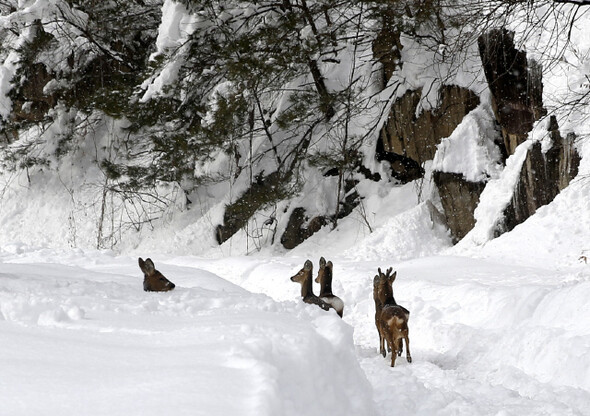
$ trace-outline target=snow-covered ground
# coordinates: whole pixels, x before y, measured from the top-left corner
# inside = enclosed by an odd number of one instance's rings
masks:
[[[455,157],[434,160],[446,169],[457,168],[468,177],[491,176],[476,213],[476,228],[455,247],[437,217],[431,179],[396,187],[387,182],[360,182],[364,210],[341,220],[336,230],[324,228],[289,253],[273,247],[245,257],[255,250],[242,231],[222,246],[213,248],[212,227],[221,222],[224,201],[215,194],[207,195],[213,205],[179,211],[172,207],[163,220],[132,240],[132,233],[117,235],[117,252],[70,248],[96,246],[102,175],[75,156],[62,162],[64,176],[47,171],[0,175],[0,416],[235,415],[376,415],[590,415],[590,149],[587,106],[581,106],[579,115],[556,111],[564,134],[574,130],[583,159],[578,177],[554,201],[511,232],[490,241],[491,232],[515,184],[520,160],[530,142],[524,143],[500,173],[495,165],[466,157],[485,150],[464,139],[478,139],[478,132],[488,129],[483,105],[439,150],[451,149]],[[398,270],[394,290],[397,301],[411,311],[409,326],[413,364],[399,358],[394,369],[379,353],[371,284],[378,267]],[[334,262],[334,292],[345,301],[344,319],[300,302],[299,286],[288,279],[310,258],[316,269],[321,255]],[[574,73],[559,74],[560,65],[549,69],[556,73],[544,80],[545,105],[556,109],[560,93],[580,89],[586,94],[587,52],[565,57]],[[177,285],[175,291],[164,293],[144,293],[137,257],[151,257],[159,270]],[[163,30],[159,46],[173,45],[182,35]],[[15,60],[9,57],[7,77],[0,78],[0,95],[5,95]],[[171,24],[191,24],[180,16],[182,9],[171,9]],[[571,35],[589,50],[585,26]],[[173,67],[154,80],[154,88],[173,75]],[[312,205],[323,188],[319,187],[304,195]],[[407,74],[410,80],[430,79],[417,72]]]
[[[263,253],[252,256],[174,256],[173,249],[131,252],[125,255],[94,251],[31,248],[17,243],[0,246],[0,415],[329,415],[590,415],[590,266],[578,257],[589,254],[590,218],[588,181],[578,180],[527,222],[483,247],[465,244],[450,248],[444,230],[432,223],[427,203],[381,222],[371,235],[360,237],[351,220],[332,233],[319,233],[289,253]],[[399,274],[393,288],[398,302],[411,310],[410,335],[413,363],[408,365],[403,355],[392,369],[379,353],[371,281],[378,268],[394,267]],[[345,301],[344,319],[299,302],[299,285],[288,281],[309,257],[316,268],[321,255],[334,262],[334,292]],[[152,257],[158,269],[178,286],[169,293],[144,293],[137,257]]]
[[[377,183],[363,211],[342,220],[336,230],[323,229],[288,253],[273,247],[248,256],[240,234],[221,247],[191,256],[200,226],[190,227],[186,215],[121,253],[65,248],[67,241],[30,240],[34,236],[65,226],[46,213],[46,228],[33,219],[25,223],[10,215],[3,217],[0,256],[0,415],[210,415],[590,415],[590,264],[583,259],[590,256],[590,158],[584,156],[578,177],[557,198],[511,232],[480,245],[481,237],[498,213],[493,207],[494,191],[482,197],[482,222],[454,248],[430,201],[418,203],[416,184],[390,187]],[[371,282],[378,269],[392,267],[399,273],[393,287],[397,301],[412,311],[409,325],[413,364],[399,358],[394,369],[379,353]],[[309,258],[317,271],[320,255],[334,262],[334,292],[345,301],[344,319],[300,302],[299,286],[289,280]],[[178,286],[168,293],[144,293],[137,257],[151,257],[160,271]],[[10,202],[43,213],[46,209],[42,197]],[[433,195],[428,179],[420,190],[424,196]],[[590,154],[590,147],[581,142],[582,156]],[[371,222],[371,234],[363,221]]]

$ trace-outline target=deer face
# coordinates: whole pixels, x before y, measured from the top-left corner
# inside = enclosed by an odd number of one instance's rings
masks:
[[[303,284],[305,281],[311,277],[312,269],[313,266],[310,260],[306,260],[305,264],[304,262],[304,267],[296,274],[290,278],[291,281]]]
[[[144,280],[143,284],[144,288],[144,291],[169,291],[175,288],[175,284],[170,281],[163,275],[159,271],[155,269],[154,265],[151,259],[149,258],[144,261],[141,257],[138,261],[140,268],[144,274]]]
[[[320,285],[325,278],[326,268],[326,261],[324,257],[321,257],[319,261],[319,269],[318,274],[315,280],[316,283],[320,283]]]

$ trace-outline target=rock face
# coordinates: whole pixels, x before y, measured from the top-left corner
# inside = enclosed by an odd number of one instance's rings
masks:
[[[498,143],[504,160],[513,153],[517,146],[527,140],[528,134],[537,120],[545,114],[542,104],[542,72],[540,66],[533,61],[527,61],[526,53],[515,49],[513,34],[503,29],[497,29],[483,35],[477,40],[484,71],[492,96],[492,108],[502,134],[502,142]],[[538,144],[529,155],[521,173],[521,179],[511,205],[505,210],[505,222],[495,232],[496,236],[511,229],[534,213],[537,207],[550,202],[559,191],[556,184],[559,176],[550,171],[559,165],[559,156],[542,155]],[[474,211],[479,202],[479,198],[485,186],[485,182],[476,183],[468,181],[460,174],[441,172],[433,172],[433,178],[438,189],[448,226],[455,242],[463,238],[475,226]]]
[[[560,191],[565,188],[577,174],[580,161],[580,157],[574,146],[575,136],[571,135],[563,139],[557,129],[557,121],[552,117],[549,130],[554,145],[547,152],[543,153],[539,142],[534,143],[529,151],[521,169],[519,181],[511,201],[504,213],[504,222],[494,231],[495,237],[505,232],[509,231],[535,213],[538,208],[551,202]]]
[[[382,132],[385,151],[407,157],[421,164],[426,161],[433,159],[436,149],[442,138],[448,137],[460,123],[465,115],[475,108],[479,103],[479,97],[467,89],[451,85],[441,86],[439,107],[432,111],[423,111],[417,118],[415,114],[421,99],[421,91],[409,91],[393,104],[387,123]]]
[[[516,49],[513,40],[513,33],[498,28],[480,37],[478,43],[484,71],[492,96],[492,108],[502,134],[502,143],[499,143],[504,160],[514,153],[516,147],[526,141],[535,123],[547,113],[542,104],[542,67],[532,60],[527,60],[526,53]],[[556,119],[551,117],[548,130],[552,141],[552,147],[543,153],[541,143],[534,143],[527,154],[511,201],[504,211],[503,215],[504,221],[493,230],[495,237],[514,228],[535,213],[538,208],[551,202],[560,191],[576,176],[580,158],[574,146],[574,137],[561,138]],[[464,237],[474,225],[473,213],[479,201],[479,197],[486,183],[472,183],[467,181],[460,175],[450,173],[434,172],[433,177],[438,188],[446,219],[453,238],[457,241]]]
[[[301,207],[296,207],[289,218],[288,224],[281,238],[281,244],[287,249],[293,249],[319,230],[329,222],[324,216],[313,217],[305,227],[306,220],[305,209]]]
[[[498,122],[501,127],[506,156],[513,154],[516,147],[525,141],[535,122],[547,113],[542,104],[542,67],[533,60],[527,60],[526,53],[515,48],[514,41],[514,34],[504,29],[495,29],[481,36],[478,40],[480,55],[484,71],[492,96],[492,107]]]
[[[475,221],[473,213],[479,202],[479,198],[485,186],[485,182],[473,182],[465,180],[461,174],[436,171],[433,174],[433,179],[438,189],[447,225],[451,233],[452,238],[455,243],[464,237],[475,225]]]
[[[481,36],[478,43],[483,69],[491,92],[493,112],[501,131],[502,140],[497,141],[504,162],[518,146],[527,140],[534,124],[547,114],[542,102],[542,67],[515,47],[513,33],[503,29],[495,29]],[[393,175],[403,182],[414,180],[423,175],[422,163],[433,158],[441,139],[449,136],[467,114],[479,104],[479,98],[469,90],[453,86],[444,86],[440,93],[440,107],[433,111],[424,111],[417,117],[416,112],[421,99],[421,91],[410,91],[394,103],[377,145],[377,160],[387,160],[391,163]],[[497,236],[513,228],[535,213],[540,206],[550,203],[577,173],[580,158],[574,146],[574,137],[561,138],[556,119],[550,119],[549,134],[553,143],[549,150],[542,152],[541,143],[534,143],[526,158],[511,202],[505,209],[503,223],[493,232]],[[433,172],[433,179],[438,189],[448,227],[455,241],[462,239],[473,227],[475,222],[473,214],[486,182],[469,182],[461,174],[445,172]],[[395,43],[395,35],[384,29],[378,38],[381,43],[374,45],[374,52],[385,68],[395,69],[392,64],[396,57],[385,54],[383,45],[388,38],[390,44]]]
[[[495,115],[502,132],[505,156],[513,154],[516,147],[525,141],[535,122],[546,114],[542,101],[542,67],[533,60],[527,60],[526,53],[516,49],[513,40],[514,34],[503,29],[498,29],[489,32],[477,39],[485,74],[492,94],[492,104]],[[504,211],[504,222],[493,232],[496,237],[504,232],[509,231],[535,213],[538,208],[551,202],[555,197],[577,174],[580,158],[574,146],[574,137],[562,138],[559,132],[557,120],[551,117],[548,130],[553,143],[551,148],[543,154],[540,143],[534,143],[527,155],[511,202]]]
[[[416,117],[416,111],[421,99],[421,91],[409,91],[393,104],[387,121],[381,132],[378,145],[377,154],[379,160],[388,160],[392,167],[392,172],[395,177],[403,182],[414,180],[422,176],[423,172],[421,165],[426,161],[433,159],[437,146],[443,138],[448,137],[460,123],[465,115],[475,108],[479,102],[479,98],[471,90],[451,85],[441,86],[439,107],[433,110],[423,111]]]

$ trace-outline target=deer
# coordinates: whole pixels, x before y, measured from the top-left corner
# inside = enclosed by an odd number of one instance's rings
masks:
[[[289,279],[294,282],[300,283],[301,287],[301,295],[303,302],[316,305],[321,308],[327,311],[331,309],[334,309],[333,306],[321,299],[313,293],[313,289],[312,284],[313,283],[312,276],[313,265],[310,260],[306,260],[302,269],[296,274]]]
[[[144,278],[143,285],[144,291],[161,292],[169,291],[175,289],[175,284],[166,278],[162,273],[155,269],[153,261],[148,257],[145,261],[140,257],[138,260],[139,266],[141,270],[144,274]]]
[[[338,315],[342,318],[343,314],[344,305],[343,301],[332,293],[333,263],[330,261],[326,262],[325,257],[320,257],[318,274],[315,280],[315,282],[320,284],[320,291],[319,298],[333,307],[336,311]]]
[[[374,298],[376,308],[375,321],[377,329],[379,333],[380,347],[380,352],[385,358],[387,354],[385,347],[385,342],[387,342],[387,347],[391,354],[391,367],[395,366],[396,357],[401,356],[403,349],[403,340],[405,340],[406,348],[406,358],[408,363],[412,362],[409,344],[409,333],[408,324],[410,312],[405,308],[397,304],[393,295],[392,284],[396,277],[397,272],[392,273],[392,268],[388,269],[385,274],[378,267],[378,273],[373,280]]]

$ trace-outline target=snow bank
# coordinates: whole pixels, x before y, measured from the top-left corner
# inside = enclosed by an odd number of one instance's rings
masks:
[[[210,273],[192,268],[190,277],[187,270],[156,263],[158,269],[177,283],[177,289],[167,293],[147,293],[142,290],[141,275],[134,260],[116,261],[119,271],[101,259],[96,263],[86,256],[89,265],[102,272],[56,264],[18,264],[0,263],[0,330],[4,340],[0,349],[5,360],[0,394],[3,398],[2,411],[12,415],[25,414],[65,415],[92,414],[127,415],[131,414],[274,415],[374,414],[371,389],[356,360],[351,328],[338,317],[298,302],[278,303],[264,295],[254,295]]]
[[[384,260],[398,262],[404,260],[423,257],[435,254],[452,244],[446,227],[440,218],[440,214],[431,202],[427,201],[410,210],[396,216],[392,218],[361,242],[348,250],[344,251],[343,256],[352,260],[368,260],[373,261]]]

